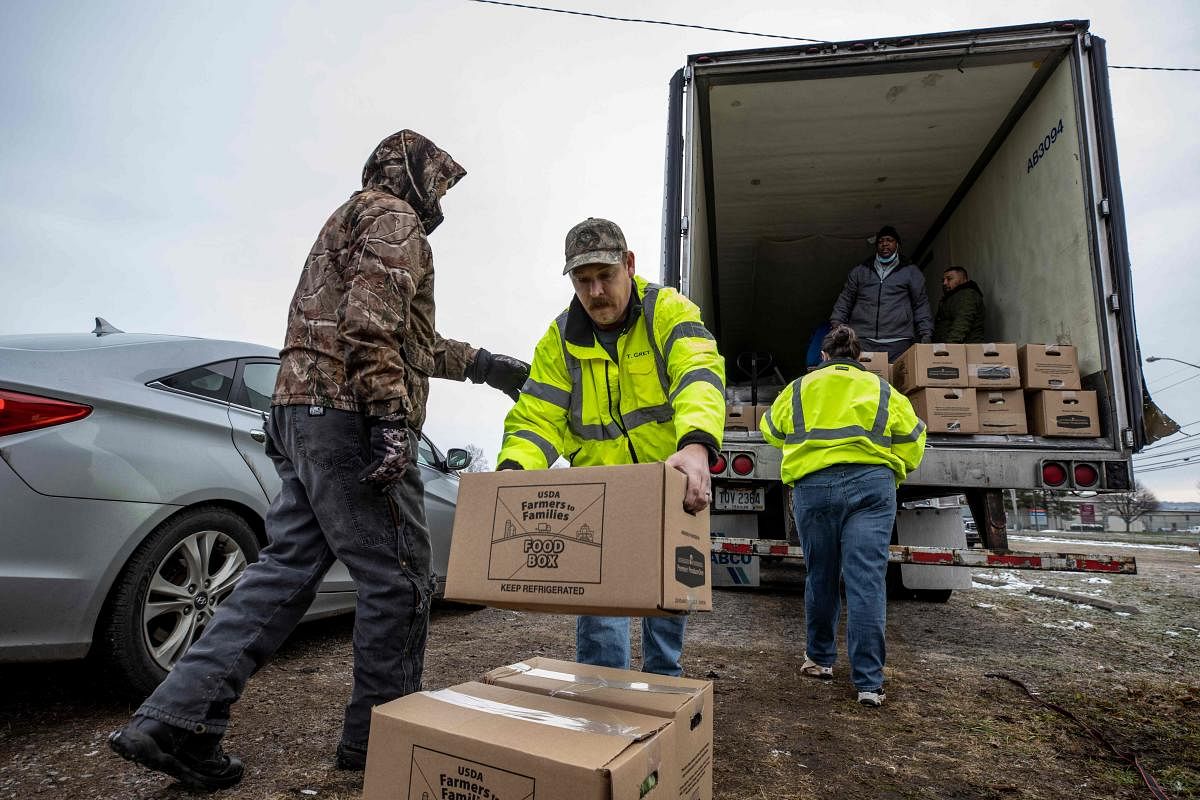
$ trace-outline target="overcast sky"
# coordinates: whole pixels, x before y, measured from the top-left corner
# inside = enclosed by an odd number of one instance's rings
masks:
[[[447,0],[435,2],[71,3],[29,0],[0,6],[0,333],[87,331],[98,314],[124,330],[246,340],[279,347],[300,266],[322,222],[357,186],[363,160],[380,138],[405,126],[420,131],[450,152],[470,173],[445,199],[446,221],[431,238],[437,272],[438,323],[443,335],[528,359],[538,337],[570,297],[561,271],[563,235],[579,219],[594,214],[622,224],[642,274],[658,279],[667,83],[689,53],[765,46],[773,40],[651,25],[630,24]],[[1113,71],[1112,85],[1143,352],[1200,363],[1200,275],[1191,228],[1200,216],[1200,73]],[[1090,18],[1093,32],[1107,39],[1112,64],[1200,66],[1200,3],[954,2],[821,4],[761,2],[555,0],[556,7],[832,40],[940,31],[1068,18]],[[509,401],[486,387],[436,382],[426,430],[443,448],[477,442],[494,458]],[[1180,423],[1200,422],[1199,380],[1200,370],[1166,362],[1145,366],[1158,403]],[[1163,499],[1195,500],[1200,464],[1141,476]]]

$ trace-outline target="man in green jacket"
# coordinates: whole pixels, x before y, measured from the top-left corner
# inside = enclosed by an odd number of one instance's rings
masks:
[[[966,270],[960,266],[951,266],[944,271],[942,281],[943,293],[936,315],[932,341],[940,343],[984,343],[984,330],[985,308],[981,289],[974,281],[970,280]]]

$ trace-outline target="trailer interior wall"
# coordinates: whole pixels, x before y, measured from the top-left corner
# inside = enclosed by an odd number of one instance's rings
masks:
[[[987,336],[995,341],[1042,342],[1077,345],[1083,375],[1103,370],[1097,315],[1097,298],[1088,222],[1089,217],[1081,158],[1081,143],[1070,60],[1061,62],[932,242],[926,274],[934,307],[940,296],[940,276],[945,266],[963,265],[981,288],[987,301]],[[1047,141],[1051,145],[1031,168],[1032,156]]]
[[[685,154],[684,183],[691,191],[690,197],[684,197],[685,207],[689,208],[689,230],[682,248],[683,263],[691,266],[681,272],[681,290],[700,307],[703,321],[710,330],[718,330],[714,310],[714,296],[713,277],[709,246],[709,236],[710,230],[707,216],[704,212],[708,202],[703,162],[701,139],[696,133],[700,130],[697,103],[689,105],[688,132],[686,141],[690,143],[690,150]]]
[[[691,227],[685,261],[693,298],[700,302],[730,364],[740,352],[770,350],[788,380],[804,371],[810,334],[828,318],[850,266],[872,256],[871,235],[885,222],[898,226],[909,254],[926,238],[1025,94],[1047,77],[1053,78],[1039,95],[933,242],[934,263],[925,272],[935,308],[942,266],[955,259],[982,280],[989,304],[989,339],[1020,342],[1069,338],[1083,350],[1085,370],[1097,368],[1099,351],[1088,244],[1068,61],[1059,45],[1019,52],[877,65],[870,69],[774,70],[698,74],[693,90],[689,193],[684,202]],[[1026,160],[1050,128],[1041,118],[1058,117],[1068,129],[1018,189],[1001,180],[1005,158],[1024,176]]]

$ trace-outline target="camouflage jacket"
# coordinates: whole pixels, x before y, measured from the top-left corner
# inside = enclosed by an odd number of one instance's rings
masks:
[[[441,220],[440,196],[466,172],[445,153],[417,134],[406,130],[384,139],[363,168],[363,190],[356,193],[327,220],[308,256],[289,309],[286,337],[272,403],[279,405],[318,405],[375,416],[400,415],[418,432],[423,425],[430,376],[460,380],[477,352],[466,343],[442,338],[435,330],[434,275],[432,256],[426,236]]]

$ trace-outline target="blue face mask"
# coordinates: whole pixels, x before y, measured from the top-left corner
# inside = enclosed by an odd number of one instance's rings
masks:
[[[894,251],[891,256],[886,259],[877,254],[875,258],[876,264],[885,268],[894,265],[898,259],[898,251]]]

